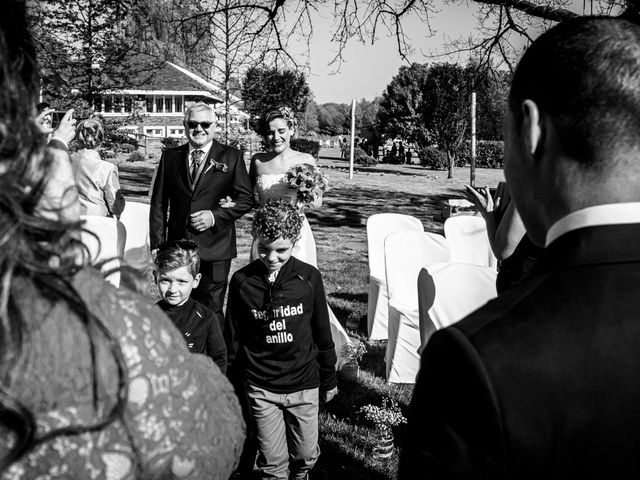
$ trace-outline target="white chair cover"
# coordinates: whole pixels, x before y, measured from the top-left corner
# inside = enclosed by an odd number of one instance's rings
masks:
[[[426,345],[432,333],[439,329],[446,327],[460,320],[490,300],[496,297],[496,271],[490,267],[461,263],[437,263],[421,270],[418,276],[418,293],[420,336],[418,347],[420,355]]]
[[[384,240],[389,233],[402,230],[410,230],[425,231],[420,219],[409,215],[390,213],[372,214],[366,221],[369,273],[368,311],[367,316],[369,340],[382,340],[388,338],[388,298],[386,286],[386,279],[384,257]]]
[[[127,201],[124,210],[121,215],[120,220],[126,228],[126,240],[124,252],[124,263],[145,274],[149,271],[151,257],[150,252],[149,227],[149,219],[150,205],[147,203]]]
[[[417,358],[417,348],[420,342],[419,325],[417,279],[421,268],[435,263],[448,261],[450,256],[449,247],[443,235],[418,231],[400,231],[389,234],[384,241],[385,251],[386,281],[388,296],[388,340],[386,352],[386,378],[389,383],[414,383],[417,371],[414,365]]]
[[[444,236],[448,240],[451,250],[451,262],[464,263],[487,266],[497,270],[497,260],[491,249],[488,237],[486,223],[484,219],[480,216],[468,215],[461,215],[447,218],[444,223]]]
[[[84,222],[81,238],[88,250],[90,255],[90,263],[95,265],[100,262],[107,260],[102,266],[102,271],[105,272],[120,267],[124,252],[126,240],[126,230],[122,222],[114,218],[102,216],[84,215],[80,217]],[[120,285],[120,272],[114,272],[105,279],[117,287]]]

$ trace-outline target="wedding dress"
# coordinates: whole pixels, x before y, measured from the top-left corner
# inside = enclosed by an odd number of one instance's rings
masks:
[[[256,188],[261,206],[268,200],[272,198],[291,200],[290,201],[295,203],[296,195],[296,190],[289,188],[286,179],[286,174],[276,173],[258,175],[256,179]],[[305,215],[303,213],[303,223],[301,231],[301,237],[296,243],[293,249],[292,255],[304,262],[312,265],[317,268],[317,261],[316,246],[312,231]],[[343,345],[351,342],[346,332],[329,306],[328,307],[329,315],[333,340],[338,358],[337,366],[338,370],[344,362],[341,352]],[[251,250],[251,260],[258,258],[257,251],[257,244],[254,238]]]

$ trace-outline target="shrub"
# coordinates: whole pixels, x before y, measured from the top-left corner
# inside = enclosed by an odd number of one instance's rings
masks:
[[[121,144],[118,149],[120,151],[126,153],[131,153],[135,151],[136,149],[137,148],[133,145],[129,144]]]
[[[378,164],[377,160],[367,154],[363,149],[356,147],[354,150],[354,163],[359,165],[366,166],[370,166]]]
[[[320,142],[318,141],[302,138],[294,138],[296,139],[291,139],[290,144],[291,148],[298,151],[311,154],[317,160],[319,157],[320,146]]]
[[[179,138],[169,137],[165,137],[161,139],[162,147],[162,151],[182,145],[185,142]]]
[[[134,151],[127,159],[129,162],[146,161],[146,159],[144,155],[138,151]]]
[[[447,167],[447,158],[446,153],[443,152],[436,147],[429,146],[419,151],[420,165],[434,170],[445,170]]]
[[[110,149],[98,149],[99,153],[102,159],[112,159],[116,158],[116,152]]]
[[[499,141],[479,140],[476,144],[476,159],[475,166],[479,168],[503,168],[504,146],[503,141]],[[458,154],[459,163],[462,165],[470,164],[471,153],[470,150],[470,141],[465,141]]]

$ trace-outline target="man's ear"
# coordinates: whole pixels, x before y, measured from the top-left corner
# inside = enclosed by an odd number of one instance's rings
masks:
[[[192,286],[194,289],[198,287],[200,281],[202,276],[201,273],[197,273],[193,281]]]
[[[544,142],[544,129],[541,124],[541,116],[537,104],[533,101],[529,99],[523,101],[521,107],[523,118],[521,130],[521,136],[526,152],[535,158],[539,158]]]

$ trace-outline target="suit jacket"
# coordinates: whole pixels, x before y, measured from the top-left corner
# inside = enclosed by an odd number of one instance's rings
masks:
[[[500,479],[640,478],[640,247],[640,224],[583,228],[564,234],[547,247],[527,279],[456,324],[434,334],[423,353],[409,413],[407,435],[400,462],[399,478],[430,478]]]
[[[237,255],[235,221],[252,208],[254,202],[252,188],[240,150],[224,146],[214,140],[196,184],[192,190],[188,170],[188,144],[166,150],[162,155],[157,170],[153,187],[150,205],[150,245],[153,250],[161,241],[185,238],[195,240],[199,245],[202,259],[208,261],[232,259]],[[200,210],[212,210],[216,222],[213,227],[202,232],[198,232],[189,225],[189,215]],[[228,196],[237,204],[230,208],[220,208],[219,201]]]

